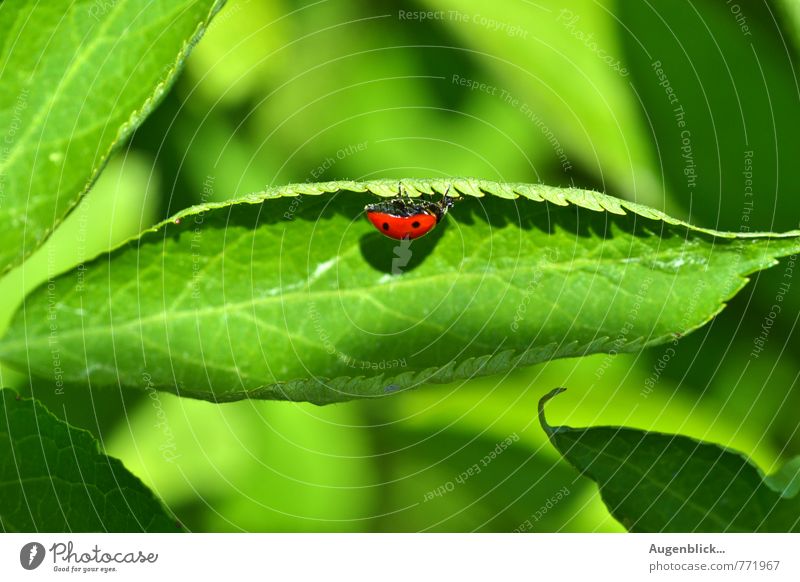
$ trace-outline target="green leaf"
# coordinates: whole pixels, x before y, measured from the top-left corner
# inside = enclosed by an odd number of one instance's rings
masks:
[[[463,179],[450,182],[415,180],[403,181],[411,196],[449,190],[464,197],[430,236],[411,242],[397,242],[378,234],[363,216],[364,204],[397,191],[396,180],[291,185],[228,202],[192,207],[115,250],[33,291],[16,315],[0,345],[0,360],[52,379],[57,355],[59,380],[143,388],[149,385],[188,396],[223,401],[251,398],[303,400],[321,404],[354,398],[381,396],[404,389],[501,372],[555,358],[603,352],[626,352],[669,341],[704,324],[746,283],[746,274],[774,265],[776,257],[799,250],[798,233],[737,235],[692,227],[652,209],[593,192]]]
[[[549,426],[544,415],[544,406],[548,400],[566,389],[558,387],[539,401],[539,420],[554,447],[575,467],[598,484],[603,499],[609,510],[630,532],[800,532],[800,496],[782,496],[767,483],[758,468],[742,454],[718,445],[674,434],[656,433],[620,427],[571,428],[566,426]]]
[[[784,465],[777,473],[766,477],[765,481],[771,488],[785,497],[795,497],[800,490],[800,457],[795,457]]]
[[[0,500],[0,530],[21,532],[92,532],[179,531],[179,525],[167,513],[153,494],[116,459],[105,456],[100,452],[97,441],[86,431],[72,427],[55,416],[35,400],[21,398],[11,390],[0,390]]]
[[[777,0],[776,4],[778,9],[783,13],[783,19],[785,26],[789,30],[793,37],[795,48],[800,53],[800,4],[795,0]]]
[[[59,3],[9,0],[0,5],[0,30],[4,31],[0,49],[0,131],[3,140],[0,161],[0,273],[33,252],[88,190],[115,146],[119,145],[147,116],[171,84],[193,44],[197,42],[209,20],[222,4],[220,0],[152,0],[146,5],[128,0],[113,2],[78,0],[66,7]]]

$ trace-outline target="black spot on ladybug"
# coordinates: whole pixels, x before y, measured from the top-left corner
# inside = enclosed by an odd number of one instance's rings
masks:
[[[412,224],[412,227],[415,228],[419,228],[420,224],[418,221],[414,221]]]
[[[384,222],[382,226],[383,228],[383,229],[388,231],[390,227],[388,223]]]

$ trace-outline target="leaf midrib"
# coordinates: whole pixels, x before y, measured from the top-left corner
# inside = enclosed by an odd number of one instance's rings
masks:
[[[226,303],[197,310],[161,311],[145,318],[133,319],[125,323],[113,325],[114,330],[140,326],[167,319],[175,320],[198,316],[215,315],[229,311],[240,311],[246,308],[307,298],[309,295],[315,297],[369,295],[373,290],[385,288],[384,284],[346,289],[293,291],[235,303]],[[544,270],[561,271],[593,265],[599,271],[599,264],[620,262],[620,258],[600,258],[591,260],[585,259],[572,261],[568,264],[554,263],[545,263]],[[499,279],[501,283],[514,287],[519,291],[522,287],[514,286],[511,280],[501,278],[500,274],[524,272],[524,268],[508,267],[481,273],[459,272],[459,278],[478,278],[482,280],[489,278]],[[442,279],[450,280],[453,274],[448,272],[427,275],[423,277],[409,278],[392,282],[392,286],[423,285]],[[83,336],[105,332],[109,326],[90,325],[79,329],[75,328],[58,332],[60,336]],[[24,341],[6,343],[0,340],[0,345],[13,346],[19,343],[29,344],[41,336],[28,336]],[[672,253],[673,249],[660,253],[654,253],[651,257],[664,256]],[[533,271],[541,267],[541,262],[528,268]],[[63,297],[66,299],[74,295],[74,290]]]

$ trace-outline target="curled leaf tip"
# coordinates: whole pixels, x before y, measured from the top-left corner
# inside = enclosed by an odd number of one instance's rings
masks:
[[[551,399],[561,393],[565,392],[567,389],[563,387],[557,387],[541,398],[538,403],[538,418],[543,429],[548,436],[549,437],[553,435],[556,429],[547,423],[544,410],[545,404]]]

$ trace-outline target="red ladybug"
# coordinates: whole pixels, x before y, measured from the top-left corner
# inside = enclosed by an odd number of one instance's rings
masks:
[[[374,204],[367,205],[365,209],[368,220],[383,234],[397,240],[418,238],[430,232],[439,222],[453,204],[453,198],[447,196],[449,186],[440,202],[422,200],[415,200],[402,195],[402,191],[397,197]]]

